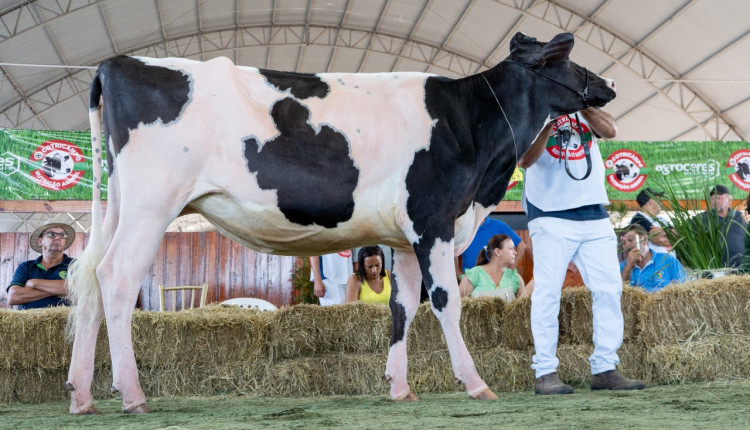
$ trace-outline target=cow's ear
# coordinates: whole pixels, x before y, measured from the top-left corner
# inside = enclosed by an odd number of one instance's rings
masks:
[[[521,32],[517,32],[511,40],[510,45],[510,54],[518,53],[518,51],[522,49],[524,45],[534,44],[538,41],[536,38],[528,36]]]
[[[552,61],[559,61],[566,60],[572,50],[574,43],[574,36],[570,33],[561,33],[556,36],[550,41],[543,46],[541,55],[545,62]]]

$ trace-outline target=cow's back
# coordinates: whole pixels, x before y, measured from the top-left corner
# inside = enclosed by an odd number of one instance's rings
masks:
[[[108,121],[115,125],[110,144],[122,188],[131,191],[159,185],[173,190],[177,205],[188,205],[241,243],[266,252],[293,254],[319,253],[369,242],[406,246],[416,238],[407,215],[405,179],[416,152],[429,146],[433,122],[424,106],[424,82],[428,75],[413,73],[303,75],[305,91],[294,86],[296,74],[287,75],[234,65],[224,58],[201,62],[179,59],[140,59],[130,59],[129,75],[122,84],[133,85],[153,107],[146,112],[136,104],[119,104],[112,99],[120,85],[105,93],[105,112],[112,103],[114,111],[105,113],[112,118],[134,116],[126,121]],[[171,85],[152,90],[155,81],[171,76]],[[145,75],[144,82],[132,82]],[[284,77],[293,83],[285,86]]]

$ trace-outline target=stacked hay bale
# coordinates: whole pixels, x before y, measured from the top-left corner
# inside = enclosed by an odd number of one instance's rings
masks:
[[[391,316],[388,306],[357,303],[327,307],[300,305],[269,313],[216,305],[179,312],[135,312],[133,316],[134,347],[142,385],[147,396],[181,396],[231,393],[284,396],[386,394],[389,389],[384,374],[391,334]],[[625,321],[624,343],[619,351],[622,373],[653,383],[750,377],[750,318],[750,277],[729,277],[710,281],[699,281],[672,287],[650,296],[639,289],[624,287],[622,302]],[[71,345],[64,340],[68,307],[26,311],[0,310],[0,337],[4,342],[0,363],[0,402],[39,402],[66,398],[64,387],[70,362]],[[530,366],[534,352],[530,324],[530,299],[521,299],[508,304],[497,298],[463,299],[460,325],[464,338],[480,375],[493,390],[526,390],[533,386],[534,374]],[[455,382],[442,329],[427,303],[420,306],[410,329],[408,341],[409,363],[408,379],[415,393],[460,391],[464,389]],[[570,383],[586,384],[590,378],[588,358],[593,349],[591,295],[585,288],[575,288],[562,291],[558,353],[561,378]],[[97,345],[93,391],[96,398],[108,397],[112,379],[106,329],[103,325]]]
[[[575,384],[586,384],[590,379],[590,365],[588,359],[593,351],[593,331],[592,300],[590,292],[584,287],[563,289],[561,299],[560,313],[558,318],[559,328],[558,355],[560,362],[558,372],[564,381]],[[618,368],[631,377],[640,377],[645,374],[643,366],[642,342],[639,335],[639,311],[647,296],[644,290],[623,286],[622,306],[624,319],[624,337],[623,344],[618,352],[621,362]],[[534,354],[533,341],[530,324],[530,299],[524,299],[515,301],[508,305],[502,323],[502,343],[521,355],[528,371],[524,374],[525,378],[517,388],[523,389],[533,386],[535,375],[530,368],[531,358]]]
[[[728,276],[716,279],[695,281],[688,284],[668,287],[656,294],[649,296],[641,310],[642,329],[648,380],[670,383],[695,380],[706,381],[750,377],[750,276]]]

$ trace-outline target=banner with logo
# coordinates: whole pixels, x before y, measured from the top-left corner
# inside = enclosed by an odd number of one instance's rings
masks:
[[[90,200],[92,195],[91,148],[90,132],[18,130],[0,129],[0,200]],[[103,179],[102,195],[106,197],[106,175]]]
[[[606,170],[606,188],[610,200],[634,200],[638,192],[646,186],[659,190],[663,189],[666,183],[675,191],[688,193],[688,198],[703,198],[706,187],[721,183],[729,188],[734,199],[745,199],[750,191],[750,142],[605,142],[598,143]],[[91,200],[91,194],[90,132],[15,130],[0,129],[0,200]],[[520,200],[523,186],[523,172],[517,167],[511,178],[504,200]],[[102,196],[106,198],[106,175],[103,179]]]
[[[707,188],[720,184],[727,185],[734,199],[745,199],[750,191],[750,142],[599,142],[600,151],[605,165],[606,190],[610,200],[634,200],[639,191],[646,187],[660,191],[668,187],[678,195],[684,195],[686,199],[703,199]],[[517,168],[509,185],[505,200],[520,200],[523,176],[521,169]],[[560,170],[565,168],[560,164]]]

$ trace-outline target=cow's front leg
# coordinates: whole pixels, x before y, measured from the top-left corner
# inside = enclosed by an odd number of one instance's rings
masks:
[[[393,400],[402,401],[414,401],[418,400],[415,394],[411,391],[407,381],[407,336],[409,327],[415,316],[419,303],[421,283],[422,278],[417,259],[413,251],[394,249],[393,271],[390,304],[393,320],[392,334],[385,376],[391,386],[390,395]]]
[[[465,387],[470,397],[477,399],[497,399],[496,395],[492,392],[478,374],[460,331],[461,301],[453,260],[454,256],[454,249],[453,240],[445,242],[438,238],[431,247],[415,247],[426,286],[429,292],[431,308],[441,324],[451,358],[452,366],[455,376]]]

